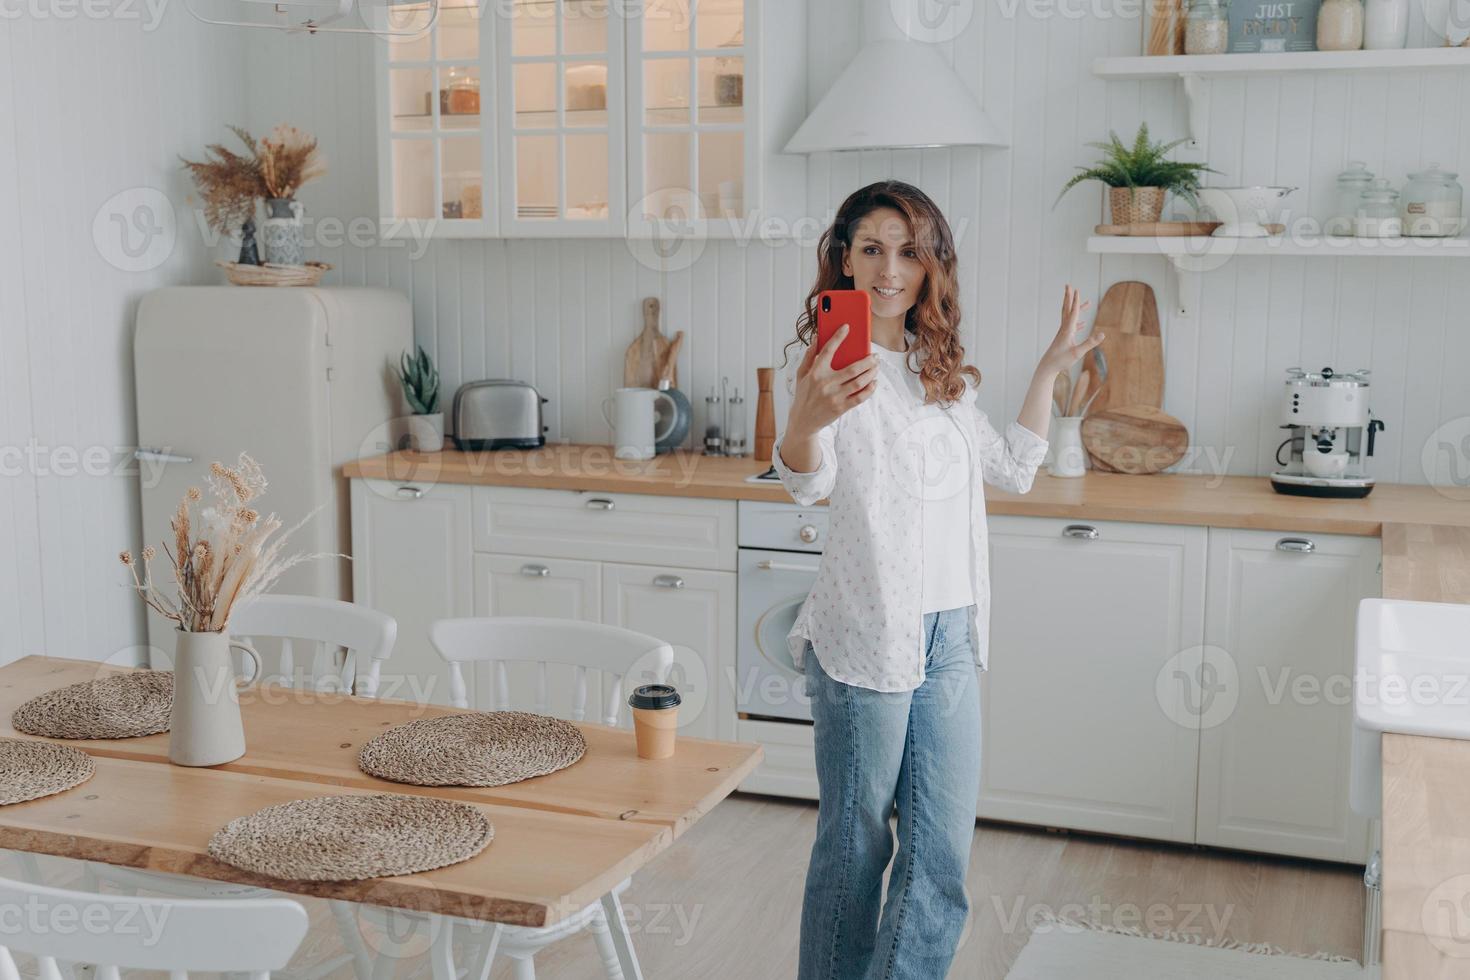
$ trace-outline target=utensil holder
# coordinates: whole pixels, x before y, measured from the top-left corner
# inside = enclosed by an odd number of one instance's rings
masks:
[[[1081,425],[1084,417],[1079,415],[1054,418],[1052,423],[1053,435],[1051,440],[1050,451],[1052,455],[1048,470],[1053,477],[1080,477],[1086,474],[1086,455],[1081,436]]]

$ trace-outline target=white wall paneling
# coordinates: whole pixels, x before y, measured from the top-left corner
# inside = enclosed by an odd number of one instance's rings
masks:
[[[118,466],[135,440],[131,339],[136,299],[153,286],[211,279],[216,275],[186,199],[190,190],[177,155],[198,156],[206,143],[231,138],[223,124],[247,121],[243,39],[196,22],[180,4],[40,4],[13,7],[0,26],[0,406],[0,663],[33,653],[87,659],[123,655],[143,638],[142,604],[123,584],[117,552],[141,545],[137,478]],[[162,209],[139,211],[142,200],[108,204],[122,191],[151,188],[171,200],[178,231],[171,244],[166,232],[150,237],[147,228],[167,228]],[[124,246],[139,254],[136,272]],[[138,251],[151,240],[158,251]],[[93,243],[94,218],[101,244]]]

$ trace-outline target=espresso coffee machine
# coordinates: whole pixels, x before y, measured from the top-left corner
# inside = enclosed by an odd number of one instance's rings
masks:
[[[1341,374],[1328,367],[1312,373],[1295,366],[1289,369],[1282,404],[1282,427],[1291,430],[1291,436],[1277,447],[1276,460],[1283,469],[1271,473],[1271,484],[1277,492],[1294,495],[1361,499],[1373,490],[1374,479],[1366,474],[1365,461],[1374,454],[1375,434],[1385,428],[1383,421],[1373,418],[1368,403],[1368,369]],[[1282,461],[1281,451],[1289,447],[1289,461]]]

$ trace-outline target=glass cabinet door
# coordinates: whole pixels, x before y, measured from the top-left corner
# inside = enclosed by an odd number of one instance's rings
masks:
[[[622,232],[625,217],[624,136],[623,128],[624,18],[618,14],[625,0],[515,0],[500,7],[509,14],[497,22],[502,131],[499,141],[503,235],[604,235]]]
[[[745,217],[746,177],[751,173],[745,91],[747,76],[747,0],[643,0],[638,23],[630,24],[629,43],[637,46],[630,81],[630,220],[639,226],[634,231],[662,230],[670,233],[705,228],[714,233]]]
[[[494,232],[493,196],[486,193],[491,177],[493,118],[490,78],[483,67],[482,12],[476,0],[441,0],[436,23],[422,36],[386,41],[385,85],[389,135],[387,159],[382,163],[388,192],[383,195],[391,224],[387,234],[426,233],[447,237],[482,235]],[[395,16],[411,16],[411,10],[427,4],[395,3]]]

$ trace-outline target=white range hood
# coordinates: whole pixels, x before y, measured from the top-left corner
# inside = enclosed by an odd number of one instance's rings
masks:
[[[910,38],[924,36],[918,7],[929,0],[864,0],[864,45],[785,146],[785,152],[802,154],[826,151],[945,146],[1007,145],[1005,139],[971,92],[934,45]]]

